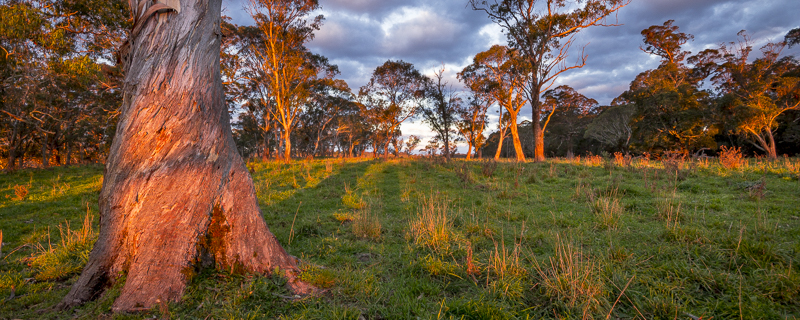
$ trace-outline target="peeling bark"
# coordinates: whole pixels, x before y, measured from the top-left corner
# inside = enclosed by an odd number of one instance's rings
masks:
[[[313,288],[299,281],[296,259],[287,254],[267,228],[258,207],[254,188],[246,167],[235,147],[230,128],[230,121],[223,99],[220,71],[220,0],[184,1],[180,10],[157,14],[146,21],[139,32],[132,39],[124,62],[126,67],[122,112],[107,162],[100,198],[100,234],[81,276],[61,303],[61,307],[72,307],[96,298],[122,275],[127,275],[120,295],[113,304],[113,311],[135,311],[148,309],[159,303],[180,300],[187,283],[198,267],[211,261],[219,269],[269,274],[278,267],[296,293],[311,293]]]

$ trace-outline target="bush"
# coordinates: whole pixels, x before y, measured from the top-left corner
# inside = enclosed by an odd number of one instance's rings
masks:
[[[725,146],[722,146],[719,155],[719,160],[721,165],[726,168],[731,169],[737,169],[741,167],[744,163],[743,156],[741,152],[741,148],[733,147],[729,148]]]

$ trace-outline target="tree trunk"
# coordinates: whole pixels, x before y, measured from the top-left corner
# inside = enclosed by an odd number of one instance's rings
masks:
[[[41,164],[43,168],[45,168],[49,167],[49,163],[48,159],[49,157],[47,145],[47,138],[46,134],[45,134],[41,142],[41,159],[42,163]]]
[[[777,155],[776,144],[774,138],[774,136],[769,128],[768,127],[766,131],[767,133],[768,143],[767,147],[767,151],[769,158],[773,160],[777,159]]]
[[[532,108],[532,126],[534,141],[534,158],[533,156],[535,162],[541,162],[545,160],[544,152],[544,148],[543,131],[541,125],[541,105],[539,102],[539,94],[538,89],[535,93],[530,95],[529,98]]]
[[[18,146],[19,145],[17,141],[18,137],[18,130],[19,122],[14,120],[14,123],[11,138],[9,142],[8,160],[6,170],[8,172],[14,171],[16,168],[16,158]]]
[[[498,160],[501,154],[504,140],[505,138],[504,131],[501,130],[499,136],[499,140],[496,152],[494,158],[496,160]]]
[[[471,157],[473,144],[471,140],[469,140],[468,143],[468,148],[466,156],[466,160],[471,160]]]
[[[284,159],[287,164],[290,160],[291,162],[291,150],[292,146],[290,138],[291,133],[289,129],[288,128],[283,131],[284,135],[283,140],[284,138]]]
[[[286,253],[268,229],[261,215],[250,176],[234,145],[229,118],[223,98],[220,74],[220,0],[184,1],[179,12],[160,13],[146,21],[140,34],[130,40],[130,52],[127,58],[121,115],[107,162],[100,198],[100,234],[81,276],[61,303],[62,307],[75,306],[95,298],[123,274],[127,275],[119,296],[111,307],[115,311],[134,311],[148,309],[159,303],[179,300],[196,268],[214,265],[219,269],[270,274],[278,267],[296,293],[311,293],[313,288],[298,280],[299,271],[295,259]]]
[[[519,162],[523,162],[525,159],[521,143],[519,136],[518,127],[515,120],[511,125],[511,132],[513,144],[515,150],[516,160]],[[511,119],[517,119],[516,114],[513,114]]]
[[[71,165],[71,158],[72,148],[72,144],[67,141],[66,143],[65,150],[66,148],[65,157],[65,165],[67,166]]]

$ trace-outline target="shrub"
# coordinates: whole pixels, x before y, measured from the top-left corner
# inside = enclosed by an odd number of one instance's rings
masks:
[[[463,162],[461,166],[455,166],[455,172],[461,182],[466,184],[470,184],[473,182],[473,178],[472,178],[470,169],[467,162]]]
[[[615,160],[614,160],[617,166],[625,167],[629,167],[632,163],[632,159],[631,155],[627,154],[624,154],[620,152],[615,152],[614,154]]]
[[[481,171],[483,176],[486,177],[492,177],[494,173],[497,168],[498,164],[494,159],[489,159],[481,161]]]
[[[16,185],[13,187],[14,191],[14,195],[13,200],[20,201],[25,200],[27,197],[29,193],[29,186],[27,185]]]
[[[725,146],[722,146],[719,155],[719,160],[721,165],[726,168],[731,169],[737,169],[741,167],[744,163],[743,156],[741,152],[741,148],[733,147],[729,148]]]
[[[686,156],[687,156],[686,152],[676,151],[666,151],[662,157],[662,163],[666,171],[671,174],[677,175],[684,169]]]

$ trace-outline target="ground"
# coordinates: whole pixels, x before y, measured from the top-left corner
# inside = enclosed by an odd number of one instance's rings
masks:
[[[283,279],[230,273],[224,270],[201,270],[192,279],[182,302],[162,305],[142,314],[110,314],[110,306],[119,289],[114,287],[100,299],[68,313],[51,309],[66,294],[86,260],[97,231],[97,198],[102,182],[102,166],[92,166],[29,170],[0,175],[0,229],[4,232],[0,270],[0,318],[104,318],[259,319],[515,319],[538,318],[625,318],[668,319],[800,318],[800,159],[788,158],[775,161],[752,159],[739,168],[726,168],[713,159],[658,161],[620,157],[615,160],[592,157],[581,159],[558,159],[540,163],[523,163],[455,160],[448,164],[435,159],[343,160],[249,163],[264,216],[271,230],[288,251],[302,260],[303,278],[325,291],[319,296],[295,297],[285,288]]]

